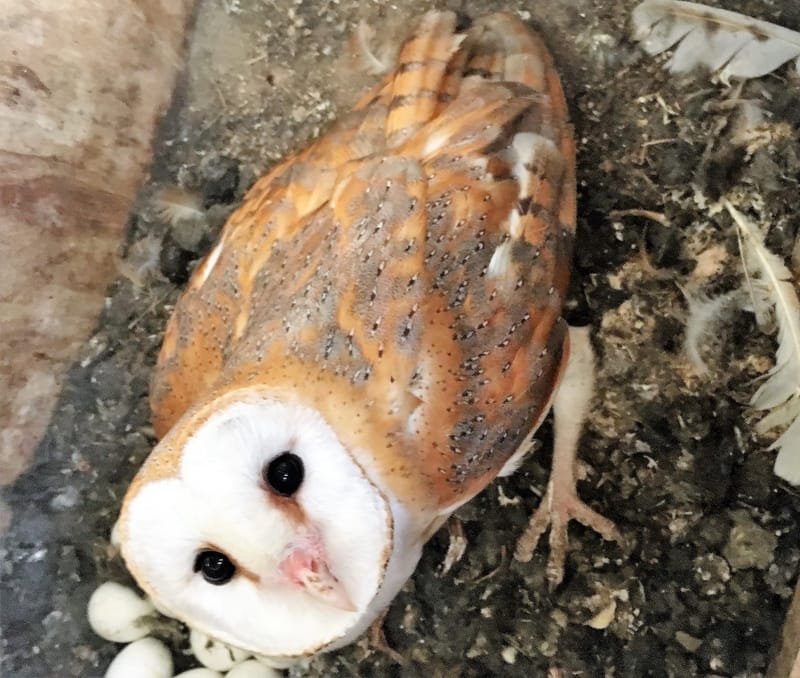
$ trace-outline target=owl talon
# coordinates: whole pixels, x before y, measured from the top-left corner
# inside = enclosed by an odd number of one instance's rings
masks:
[[[447,523],[447,527],[449,538],[449,542],[447,552],[438,576],[445,576],[452,568],[456,564],[463,558],[468,544],[462,522],[457,518],[453,516]]]
[[[566,553],[568,542],[567,533],[570,520],[575,520],[587,527],[596,531],[606,540],[624,544],[624,539],[612,521],[592,509],[578,497],[574,487],[574,481],[569,481],[556,489],[551,481],[541,504],[531,517],[529,525],[516,544],[515,559],[521,562],[529,562],[543,533],[550,527],[549,545],[550,552],[546,571],[551,590],[557,587],[563,579]]]
[[[407,666],[407,659],[388,644],[384,630],[384,624],[388,611],[387,607],[372,624],[369,631],[369,647],[384,654],[393,662],[401,666]]]

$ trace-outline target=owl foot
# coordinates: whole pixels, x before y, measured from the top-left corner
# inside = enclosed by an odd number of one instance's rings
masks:
[[[570,520],[575,520],[599,533],[604,539],[623,543],[623,538],[613,522],[592,509],[577,496],[574,477],[560,479],[552,478],[548,485],[547,491],[539,507],[532,515],[528,526],[518,541],[515,552],[515,559],[521,562],[530,561],[540,538],[549,526],[550,530],[549,544],[550,552],[546,570],[547,577],[551,590],[557,587],[563,579],[567,542],[567,528]]]
[[[554,423],[554,449],[551,476],[546,493],[539,507],[531,518],[527,528],[517,543],[515,559],[528,563],[544,531],[550,526],[550,554],[547,567],[547,577],[552,590],[563,580],[567,540],[567,526],[571,519],[595,530],[605,539],[623,543],[623,539],[613,522],[593,510],[578,497],[576,489],[575,464],[578,443],[594,390],[594,357],[587,329],[569,327],[569,356],[562,379],[553,401]]]

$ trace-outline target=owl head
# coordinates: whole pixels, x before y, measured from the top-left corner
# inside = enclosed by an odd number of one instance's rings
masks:
[[[318,412],[300,403],[282,401],[259,389],[240,389],[189,411],[157,446],[128,490],[117,529],[123,556],[134,577],[162,611],[227,643],[270,656],[299,656],[344,645],[361,633],[391,600],[415,567],[421,549],[409,532],[403,508],[385,496]]]

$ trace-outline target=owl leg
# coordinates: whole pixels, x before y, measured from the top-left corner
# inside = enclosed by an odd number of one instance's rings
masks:
[[[571,519],[595,530],[605,539],[622,543],[623,539],[613,522],[593,510],[578,497],[576,489],[576,455],[581,432],[593,395],[595,379],[594,355],[590,344],[588,328],[575,328],[569,327],[570,353],[564,373],[553,402],[554,422],[554,443],[553,464],[546,493],[517,544],[515,558],[523,563],[530,560],[540,538],[549,526],[550,530],[550,554],[547,567],[547,575],[551,588],[555,588],[563,579],[567,540],[567,526]]]

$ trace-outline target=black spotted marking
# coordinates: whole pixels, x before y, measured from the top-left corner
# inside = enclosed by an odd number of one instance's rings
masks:
[[[470,16],[461,10],[455,10],[455,22],[454,29],[456,33],[462,33],[468,30],[472,26],[473,22]]]
[[[464,71],[464,78],[468,77],[475,76],[485,79],[491,79],[495,75],[490,70],[483,68],[469,68]]]
[[[440,92],[427,89],[419,89],[412,94],[398,95],[393,97],[390,103],[390,109],[395,109],[413,105],[420,99],[429,99],[439,101],[442,94]]]
[[[524,215],[529,214],[532,204],[533,200],[532,196],[528,196],[518,200],[517,205],[517,210],[520,215]]]

